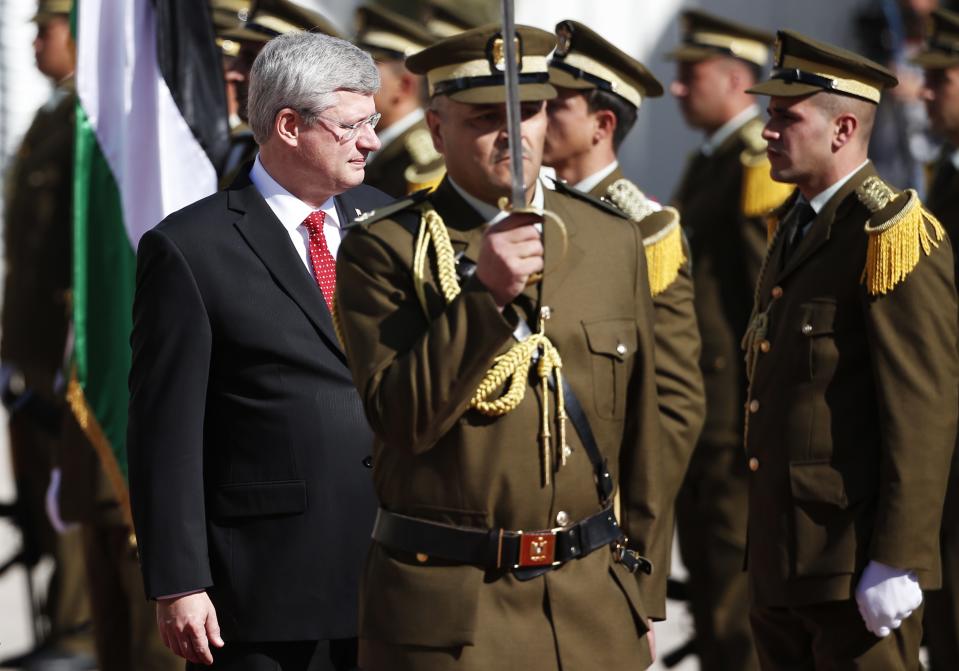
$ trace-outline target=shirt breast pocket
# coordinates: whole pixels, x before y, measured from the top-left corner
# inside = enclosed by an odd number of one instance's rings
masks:
[[[811,380],[831,378],[838,362],[838,351],[836,343],[836,303],[829,299],[815,299],[801,305],[801,320],[797,326],[803,342],[802,350],[806,355],[796,359],[804,365],[803,377]]]
[[[583,323],[589,349],[593,376],[595,406],[599,416],[606,419],[623,419],[625,415],[630,360],[637,348],[636,322],[631,319],[610,319]]]

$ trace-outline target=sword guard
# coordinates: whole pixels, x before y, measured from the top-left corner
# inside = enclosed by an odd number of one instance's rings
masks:
[[[545,226],[548,221],[555,225],[561,237],[562,243],[560,256],[555,264],[551,264],[553,269],[559,266],[566,258],[568,251],[568,234],[566,226],[562,219],[552,211],[530,206],[514,207],[509,203],[508,197],[504,196],[498,200],[498,205],[501,210],[511,213],[532,214],[541,217]],[[544,267],[544,271],[531,274],[527,281],[527,286],[540,282],[548,269]]]

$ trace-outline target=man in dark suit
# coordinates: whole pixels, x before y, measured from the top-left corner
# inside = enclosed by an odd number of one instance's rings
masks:
[[[386,195],[362,185],[366,155],[380,146],[373,129],[378,119],[372,97],[380,82],[371,57],[343,40],[310,32],[275,37],[253,62],[249,100],[250,124],[260,149],[256,162],[227,189],[171,215],[140,240],[134,316],[129,437],[131,496],[147,595],[157,600],[157,623],[167,645],[194,665],[207,664],[219,669],[306,669],[312,656],[329,657],[330,669],[355,667],[357,582],[375,511],[367,467],[372,440],[331,319],[335,258],[343,225],[360,211],[387,203]]]

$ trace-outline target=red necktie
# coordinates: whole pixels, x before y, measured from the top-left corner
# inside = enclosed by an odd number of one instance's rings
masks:
[[[303,222],[309,234],[309,254],[316,281],[326,301],[328,307],[332,310],[335,289],[336,277],[335,261],[328,247],[323,230],[323,226],[325,218],[325,212],[318,210],[311,213]]]

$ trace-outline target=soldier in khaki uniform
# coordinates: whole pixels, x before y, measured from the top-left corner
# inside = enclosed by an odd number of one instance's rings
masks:
[[[664,427],[663,458],[664,494],[669,505],[667,528],[672,529],[672,506],[703,423],[705,399],[699,363],[700,341],[693,304],[693,285],[688,251],[676,209],[661,207],[624,176],[616,159],[617,151],[636,120],[636,113],[643,99],[663,95],[662,86],[644,66],[584,25],[570,19],[557,24],[558,45],[550,61],[550,80],[559,94],[546,105],[549,122],[544,150],[544,164],[554,167],[558,178],[597,199],[613,204],[638,224],[644,242],[655,314],[656,377],[660,414]]]
[[[696,291],[695,307],[703,343],[699,364],[704,374],[707,404],[704,428],[676,503],[677,531],[682,556],[689,573],[689,598],[696,631],[696,646],[703,671],[747,671],[758,668],[748,620],[747,580],[742,568],[745,551],[747,506],[746,470],[741,455],[746,376],[739,343],[748,323],[756,280],[766,247],[765,214],[786,199],[792,188],[772,182],[761,136],[762,122],[754,97],[746,92],[768,61],[772,34],[691,9],[682,15],[682,43],[668,55],[677,62],[677,77],[670,87],[688,124],[706,135],[702,145],[691,157],[671,201],[680,212],[690,242]]]
[[[233,88],[240,123],[231,123],[231,145],[221,171],[220,187],[224,188],[231,184],[241,169],[256,156],[258,149],[247,121],[247,91],[250,69],[257,55],[266,43],[274,37],[291,32],[307,31],[316,32],[344,39],[335,26],[320,13],[290,0],[253,0],[249,10],[241,13],[246,17],[242,26],[218,31],[218,38],[230,43],[230,50],[236,52],[229,62],[225,77]]]
[[[922,93],[933,130],[944,142],[939,159],[930,166],[926,200],[929,211],[939,219],[952,241],[959,240],[959,13],[936,9],[932,16],[932,23],[925,47],[914,61],[925,69],[925,82]],[[954,455],[942,526],[943,589],[927,593],[924,623],[932,668],[936,670],[959,668],[959,466]]]
[[[959,357],[952,245],[942,228],[919,201],[915,191],[898,192],[880,179],[867,157],[868,140],[882,91],[898,83],[890,71],[856,54],[786,31],[780,31],[771,79],[750,89],[769,96],[769,120],[764,130],[773,178],[798,187],[782,209],[757,288],[755,311],[744,341],[749,379],[745,449],[749,472],[748,570],[752,597],[751,619],[761,664],[766,669],[919,669],[923,588],[934,589],[940,585],[939,531],[959,408]]]
[[[422,189],[422,177],[413,177],[417,170],[416,166],[434,166],[437,185],[443,174],[442,159],[436,151],[426,124],[422,107],[423,81],[421,77],[410,72],[404,65],[405,57],[421,50],[436,40],[425,28],[414,21],[378,6],[368,5],[357,9],[358,32],[355,43],[373,56],[380,74],[381,87],[374,96],[377,109],[382,115],[376,131],[383,146],[367,158],[365,183],[377,188],[398,199],[410,192],[411,182]]]
[[[448,176],[436,190],[371,213],[342,241],[337,264],[337,309],[341,333],[356,384],[375,434],[373,477],[381,506],[360,592],[360,666],[367,671],[439,670],[644,668],[650,663],[649,619],[663,619],[667,531],[663,529],[658,415],[653,360],[653,309],[642,239],[637,227],[616,211],[570,188],[551,192],[537,181],[547,120],[543,101],[556,95],[548,80],[546,56],[556,43],[553,35],[533,28],[518,27],[525,193],[535,212],[501,213],[497,205],[510,191],[503,78],[503,42],[496,26],[486,26],[443,41],[406,60],[410,70],[427,75],[432,97],[427,118],[436,146],[446,159]],[[565,236],[549,214],[543,221],[541,207],[565,221]],[[620,524],[613,515],[614,488],[621,502]]]
[[[67,340],[71,275],[71,232],[74,110],[76,103],[74,80],[75,53],[69,26],[70,0],[47,0],[40,2],[34,20],[38,29],[34,45],[38,69],[56,85],[48,101],[39,109],[21,144],[5,181],[4,246],[4,289],[0,337],[0,390],[10,416],[10,444],[25,554],[31,569],[44,554],[54,559],[54,570],[41,611],[45,617],[46,639],[37,641],[44,649],[29,660],[30,665],[59,664],[66,669],[90,668],[93,663],[89,604],[79,528],[60,532],[52,526],[45,509],[45,498],[61,441],[60,418],[64,412],[62,370]]]

